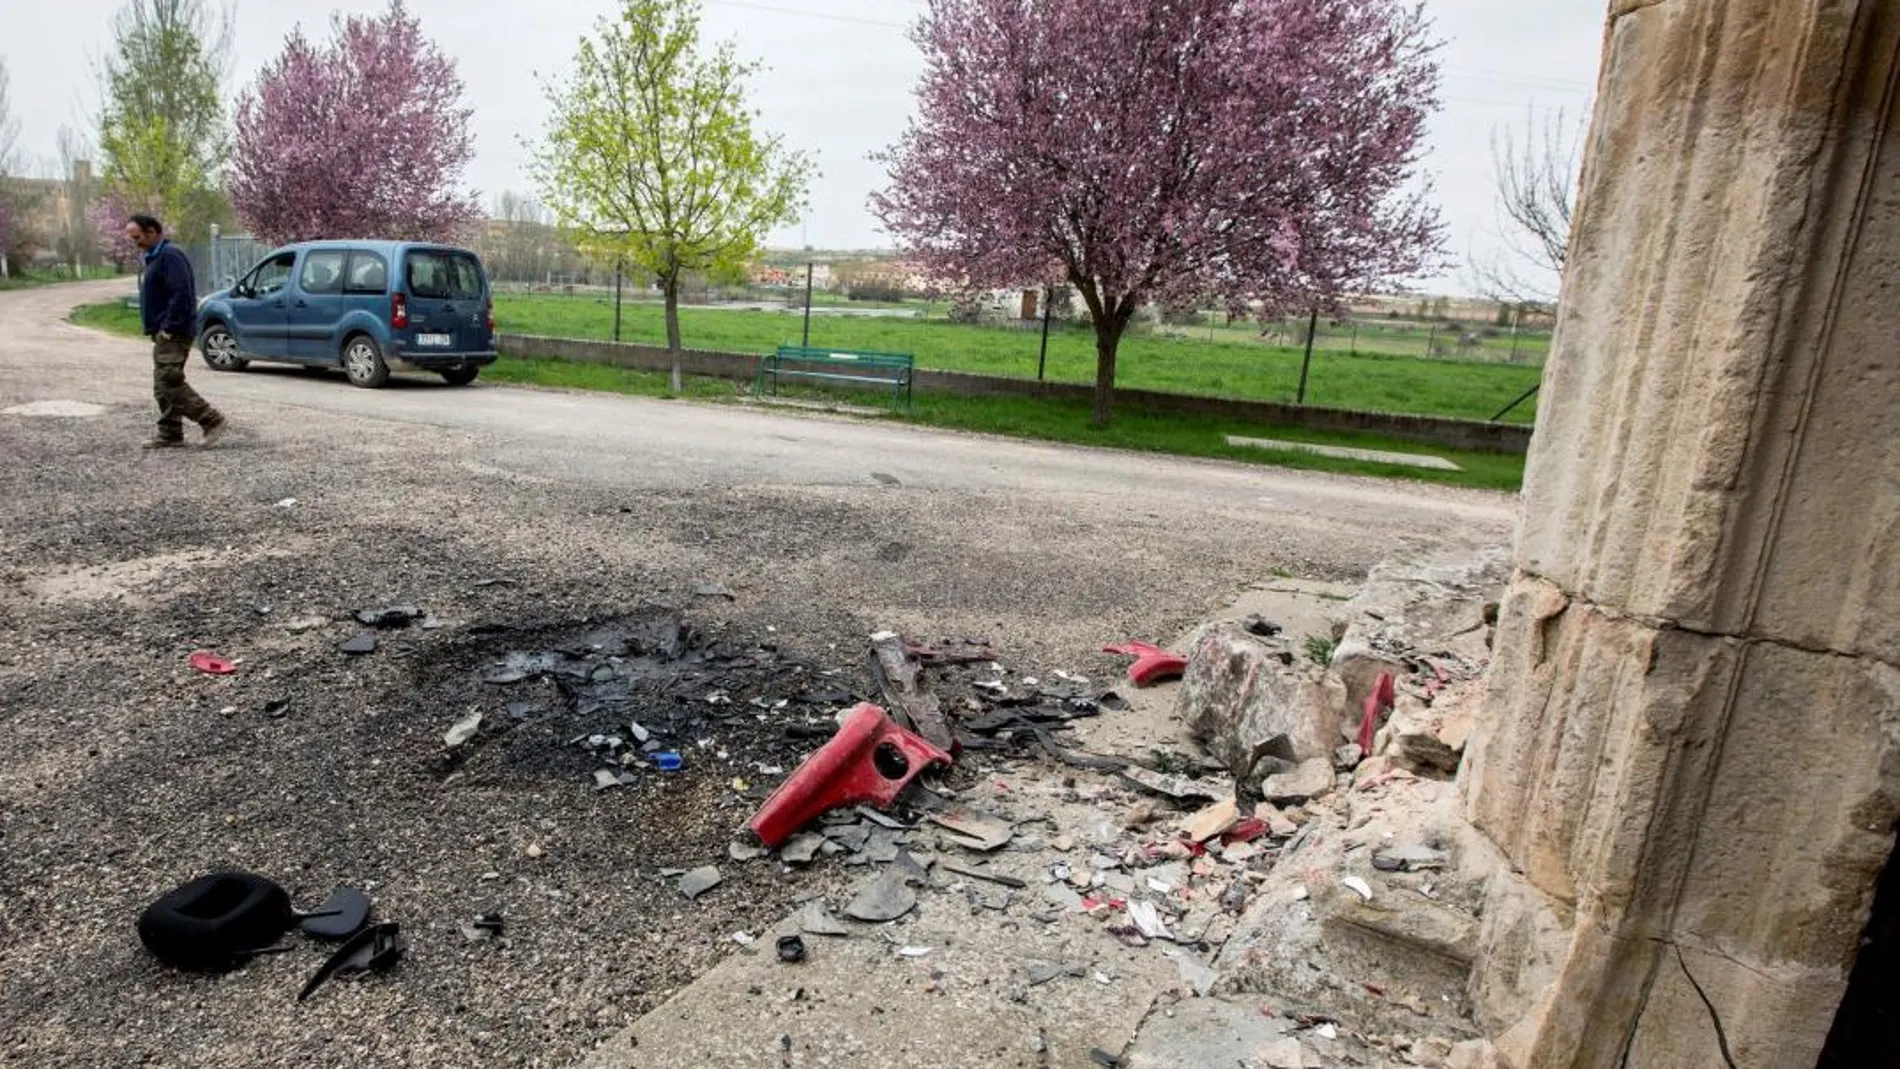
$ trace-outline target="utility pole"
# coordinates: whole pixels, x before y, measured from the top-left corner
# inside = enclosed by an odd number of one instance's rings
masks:
[[[1304,404],[1307,390],[1308,378],[1317,328],[1318,309],[1316,307],[1311,313],[1296,401],[1297,404]]]
[[[801,348],[809,348],[809,342],[812,308],[812,296],[815,264],[808,260],[805,293],[805,302],[803,332]]]
[[[1043,310],[1041,333],[1041,346],[1038,365],[1038,382],[1044,381],[1052,310],[1052,287],[1046,286],[1043,298]]]
[[[615,292],[613,340],[617,344],[621,339],[622,301],[622,283],[623,275],[622,260],[617,257],[616,261],[614,278]]]
[[[1512,363],[1517,363],[1519,352],[1521,322],[1523,313],[1523,306],[1520,302],[1514,308],[1512,327],[1512,346],[1510,358]]]

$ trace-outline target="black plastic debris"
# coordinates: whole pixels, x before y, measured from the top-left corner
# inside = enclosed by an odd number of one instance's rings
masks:
[[[315,911],[302,915],[299,926],[304,934],[313,938],[329,941],[346,940],[362,929],[368,922],[372,906],[369,897],[358,889],[345,887],[333,892]]]
[[[378,629],[394,629],[405,628],[424,617],[422,611],[414,605],[401,604],[369,609],[361,609],[354,612],[353,617],[362,625]]]
[[[365,632],[357,635],[340,644],[339,650],[347,655],[360,656],[374,653],[378,647],[378,639],[372,634]]]
[[[263,712],[266,717],[273,719],[280,719],[286,716],[293,701],[289,698],[279,698],[267,702],[263,708]]]
[[[399,926],[391,921],[365,928],[340,947],[311,978],[297,996],[298,1003],[304,1001],[331,977],[387,971],[399,961],[406,950],[406,945],[401,938]]]
[[[777,940],[777,955],[780,961],[787,964],[795,964],[803,962],[807,955],[807,949],[802,939],[796,935],[786,935]]]

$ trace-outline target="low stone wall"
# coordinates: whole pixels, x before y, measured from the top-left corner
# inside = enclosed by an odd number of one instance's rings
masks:
[[[1532,428],[1522,425],[1411,415],[1358,411],[1128,389],[1117,390],[1118,403],[1169,413],[1218,416],[1277,426],[1337,432],[1364,433],[1426,445],[1493,453],[1522,455],[1527,452]],[[526,358],[549,358],[663,372],[671,367],[666,350],[660,346],[522,335],[501,335],[497,346],[508,355]],[[966,396],[1032,396],[1088,399],[1094,395],[1090,385],[918,369],[914,384],[918,391]],[[690,349],[681,355],[684,374],[748,382],[756,378],[759,355]]]

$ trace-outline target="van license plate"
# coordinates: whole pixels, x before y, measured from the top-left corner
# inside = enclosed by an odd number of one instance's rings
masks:
[[[452,342],[452,336],[444,333],[423,333],[417,335],[417,344],[421,346],[429,346],[448,347]]]

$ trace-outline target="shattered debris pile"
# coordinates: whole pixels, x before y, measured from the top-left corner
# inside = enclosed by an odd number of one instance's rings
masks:
[[[697,780],[752,821],[652,872],[696,904],[766,881],[820,874],[777,934],[771,917],[731,937],[738,950],[779,949],[773,968],[825,959],[830,940],[881,939],[896,959],[946,954],[929,939],[945,908],[1006,926],[1094,933],[1060,957],[1025,960],[1013,982],[1032,992],[1047,985],[1119,983],[1106,948],[1166,965],[1174,996],[1227,1016],[1229,1037],[1265,1029],[1252,1065],[1479,1065],[1482,986],[1470,977],[1496,852],[1463,821],[1454,778],[1475,722],[1470,684],[1485,665],[1502,560],[1383,569],[1337,613],[1327,659],[1265,619],[1207,625],[1167,670],[1184,674],[1180,687],[1131,701],[1073,671],[1007,671],[998,652],[973,639],[920,644],[888,631],[871,636],[868,650],[824,666],[690,626],[674,613],[645,614],[523,643],[518,635],[490,635],[466,716],[447,729],[440,774],[478,776],[493,753],[507,770],[534,769],[567,778],[575,790],[643,792]],[[1100,1063],[1158,1068],[1195,1063],[1181,1036],[1163,1026]],[[1141,715],[1144,734],[1106,746],[1093,725]],[[1162,651],[1124,644],[1135,674],[1157,683]],[[1165,736],[1169,700],[1189,737]]]
[[[655,776],[715,772],[744,798],[763,798],[772,781],[803,752],[835,730],[834,712],[854,700],[848,675],[781,654],[772,643],[746,643],[698,629],[672,611],[653,610],[601,623],[528,632],[475,630],[476,649],[451,649],[416,671],[450,690],[445,700],[461,704],[466,713],[446,730],[432,769],[442,778],[500,772],[565,776],[595,789],[637,788]]]

